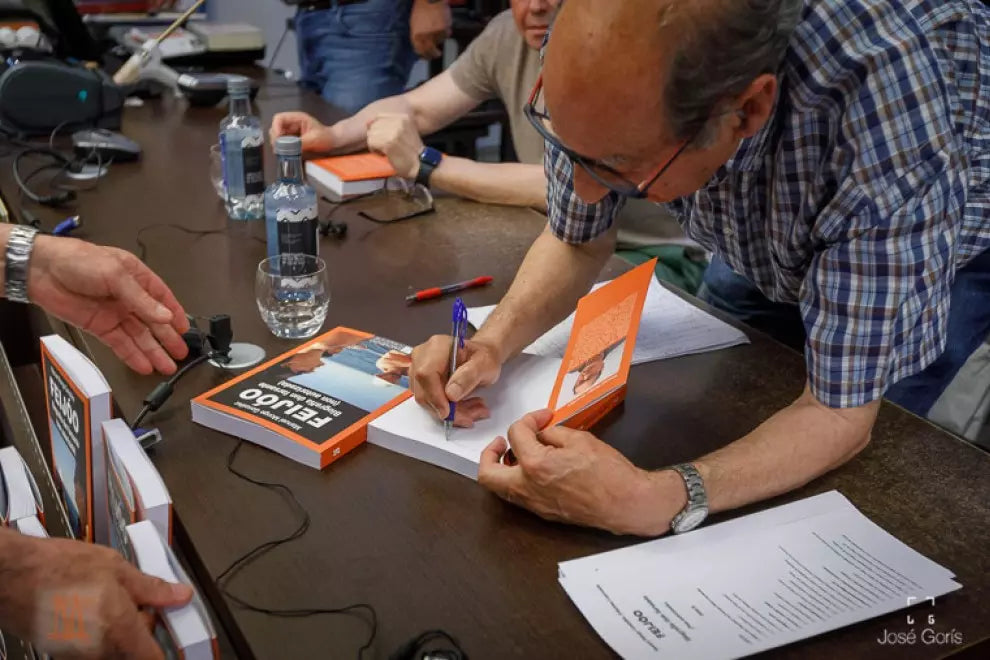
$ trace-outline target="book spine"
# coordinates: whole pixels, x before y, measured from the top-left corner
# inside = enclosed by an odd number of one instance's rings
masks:
[[[586,431],[591,428],[605,417],[605,416],[625,400],[627,385],[622,386],[595,404],[576,414],[572,417],[562,422],[562,426],[576,430]]]

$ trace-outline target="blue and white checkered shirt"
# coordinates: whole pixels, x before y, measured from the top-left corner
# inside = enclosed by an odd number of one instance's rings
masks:
[[[807,332],[806,357],[810,386],[817,399],[832,408],[856,407],[880,398],[889,386],[924,369],[944,351],[952,283],[957,270],[990,247],[990,11],[978,0],[809,0],[782,64],[780,94],[770,121],[759,133],[744,141],[732,159],[699,191],[670,205],[688,234],[720,257],[773,300],[799,303]],[[569,243],[588,242],[608,229],[621,202],[614,194],[593,205],[583,203],[572,188],[572,162],[549,144],[546,157],[550,227],[557,237]]]

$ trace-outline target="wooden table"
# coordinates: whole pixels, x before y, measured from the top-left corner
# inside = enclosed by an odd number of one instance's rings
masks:
[[[557,584],[557,563],[638,541],[545,521],[503,502],[462,477],[373,446],[362,446],[321,473],[248,444],[239,455],[237,467],[255,478],[289,485],[313,520],[307,535],[272,552],[242,572],[230,586],[238,596],[271,608],[325,608],[365,602],[375,606],[380,622],[373,657],[385,658],[401,644],[426,629],[441,628],[455,634],[471,657],[594,658],[612,655]],[[880,647],[875,641],[884,629],[906,630],[904,613],[893,614],[773,652],[777,658],[937,658],[990,638],[990,456],[892,405],[883,406],[870,446],[852,462],[801,490],[734,515],[837,488],[869,517],[917,550],[954,570],[965,588],[938,601],[935,629],[962,631],[965,647]],[[264,252],[262,224],[228,222],[207,178],[208,150],[224,111],[186,108],[175,100],[126,111],[124,132],[142,144],[145,158],[138,164],[116,166],[97,191],[81,196],[86,238],[136,251],[140,231],[149,265],[159,272],[192,314],[230,313],[237,339],[258,343],[273,355],[294,345],[271,337],[255,309],[253,273]],[[284,619],[244,611],[221,597],[211,581],[236,558],[265,541],[290,533],[299,523],[284,498],[234,477],[225,467],[235,439],[191,424],[188,400],[223,378],[203,367],[184,380],[164,408],[148,420],[165,434],[154,458],[174,497],[181,545],[240,656],[264,658],[352,658],[369,631],[360,619],[343,616]],[[437,214],[387,227],[372,225],[345,208],[334,218],[350,222],[345,241],[322,240],[321,251],[329,265],[333,299],[326,328],[346,324],[412,344],[446,329],[448,302],[407,307],[402,299],[411,290],[484,274],[496,276],[494,286],[465,295],[468,305],[495,303],[545,220],[535,212],[440,199]],[[750,345],[633,368],[626,403],[598,428],[601,436],[642,467],[653,468],[692,458],[736,440],[800,393],[805,377],[801,356],[752,331]],[[158,379],[131,374],[93,339],[70,333],[106,374],[123,415],[132,417]],[[258,104],[266,123],[275,111],[303,106],[329,120],[332,110],[283,86],[263,88]],[[226,232],[198,238],[164,226],[170,222],[193,228],[225,228]],[[12,197],[9,172],[2,172],[0,186]],[[624,268],[613,260],[603,278]]]

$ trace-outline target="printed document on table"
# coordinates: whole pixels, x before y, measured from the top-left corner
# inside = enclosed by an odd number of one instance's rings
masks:
[[[661,285],[654,277],[650,284],[643,310],[632,361],[633,365],[657,360],[722,349],[750,342],[743,332],[687,302]],[[550,357],[562,358],[568,342],[574,318],[573,314],[524,349],[525,353]],[[472,326],[479,328],[493,311],[496,306],[487,306],[468,309],[468,319]],[[595,284],[595,290],[608,282]]]
[[[653,553],[615,551],[561,565],[560,583],[603,640],[624,658],[739,658],[800,640],[903,608],[960,588],[949,570],[924,557],[877,526],[840,496],[806,510],[780,515],[762,511],[754,525],[734,519],[731,536],[721,529],[702,543],[688,543],[670,553],[655,552],[666,541],[690,538],[694,533],[642,545],[654,547]],[[835,503],[827,513],[821,505]]]

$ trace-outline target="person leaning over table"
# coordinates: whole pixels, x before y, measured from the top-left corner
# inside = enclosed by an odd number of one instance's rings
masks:
[[[299,5],[294,22],[297,39],[301,86],[316,92],[343,112],[352,113],[375,100],[400,93],[406,86],[417,55],[429,59],[442,56],[443,43],[451,33],[452,19],[447,0],[292,0],[289,4]]]
[[[188,602],[193,594],[187,586],[170,584],[142,573],[110,548],[62,539],[37,539],[0,527],[0,628],[34,644],[37,649],[61,658],[163,658],[140,608],[177,606]],[[94,335],[135,371],[148,375],[154,370],[170,375],[177,370],[173,359],[184,359],[188,350],[181,336],[189,327],[184,311],[163,281],[130,253],[73,239],[37,235],[33,229],[0,223],[0,289],[9,300],[35,303],[50,313]],[[54,621],[65,614],[57,605],[77,596],[84,605],[77,613],[86,633],[59,641]]]
[[[921,415],[990,329],[990,96],[990,10],[975,0],[699,0],[689,3],[666,0],[568,0],[560,11],[545,51],[543,79],[528,110],[548,138],[549,226],[530,249],[506,297],[461,353],[461,365],[448,381],[449,337],[435,337],[414,350],[411,377],[415,399],[442,419],[450,401],[462,401],[498,378],[501,365],[570,312],[601,270],[614,242],[613,216],[624,195],[672,202],[687,232],[773,300],[799,305],[806,330],[807,383],[800,397],[739,440],[689,464],[653,472],[641,470],[591,434],[558,427],[541,431],[550,418],[548,411],[532,412],[509,428],[508,439],[520,465],[499,465],[508,443],[498,437],[482,455],[478,481],[498,495],[546,517],[642,536],[689,530],[708,515],[790,491],[851,459],[867,445],[884,394]],[[465,425],[488,411],[475,405],[456,421]]]

